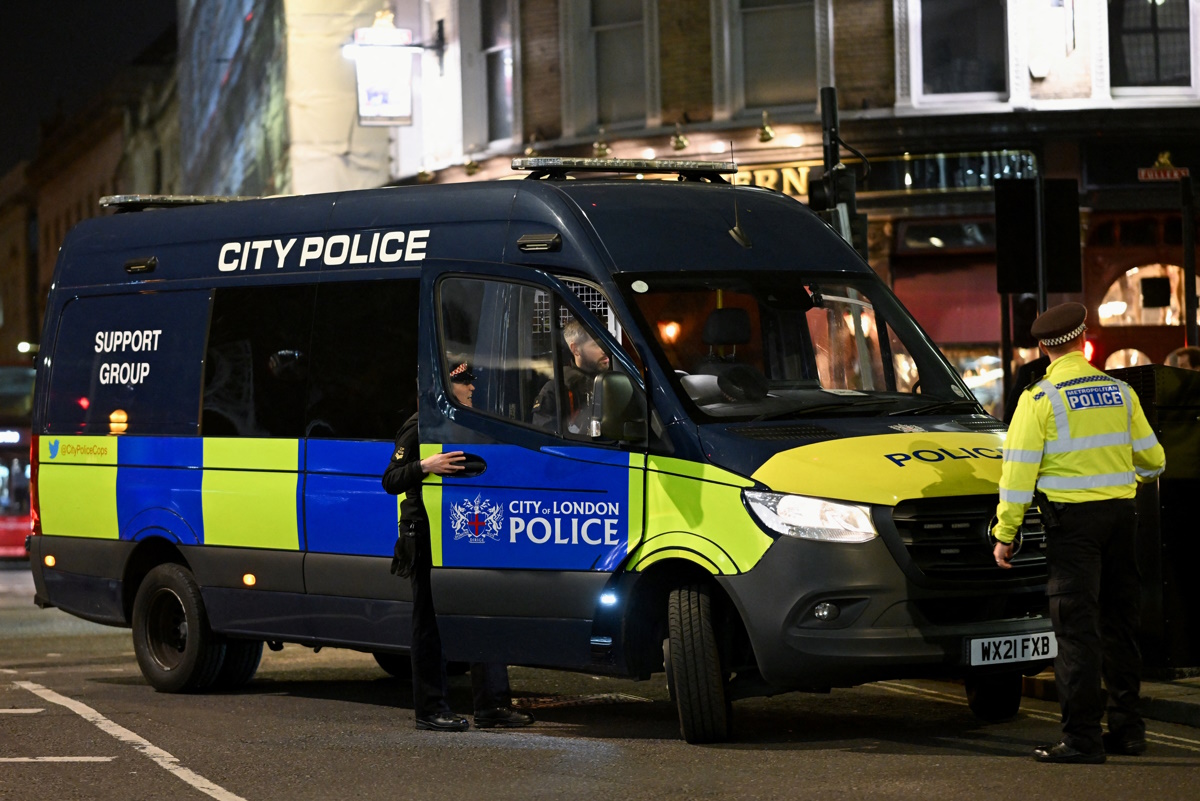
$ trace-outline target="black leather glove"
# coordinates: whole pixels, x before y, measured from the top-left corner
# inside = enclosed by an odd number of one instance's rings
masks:
[[[414,568],[416,555],[416,531],[411,527],[401,525],[399,535],[394,548],[394,554],[391,565],[391,573],[402,578],[409,578],[412,574]]]

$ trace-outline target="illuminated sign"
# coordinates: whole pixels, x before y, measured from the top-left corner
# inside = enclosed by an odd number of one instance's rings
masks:
[[[18,444],[22,438],[19,431],[5,429],[7,430],[0,430],[0,444]]]
[[[421,47],[413,45],[413,32],[408,29],[396,28],[384,25],[355,30],[354,43],[343,48],[343,54],[355,62],[359,124],[365,126],[411,125],[413,112],[413,54],[421,52]]]

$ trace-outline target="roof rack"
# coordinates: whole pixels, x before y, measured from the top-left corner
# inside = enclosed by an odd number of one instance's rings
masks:
[[[720,176],[737,172],[737,164],[731,161],[720,162],[691,160],[617,159],[584,158],[530,157],[526,158],[513,158],[511,167],[515,170],[529,170],[528,179],[548,178],[552,180],[564,180],[568,172],[634,173],[638,174],[653,173],[677,174],[684,180],[727,182]]]
[[[112,208],[118,213],[140,211],[151,209],[201,205],[249,200],[258,198],[239,196],[163,195],[120,195],[104,196],[99,199],[99,205],[104,208]]]

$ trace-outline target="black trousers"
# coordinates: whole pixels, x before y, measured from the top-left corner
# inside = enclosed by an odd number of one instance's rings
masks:
[[[427,526],[417,534],[418,547],[411,579],[413,601],[412,618],[412,640],[410,652],[412,666],[414,710],[416,717],[421,718],[450,712],[445,664],[430,584],[431,558],[429,547],[429,532]],[[476,663],[471,666],[474,711],[478,711],[511,705],[511,697],[506,664]]]
[[[1140,588],[1135,546],[1136,513],[1135,500],[1108,500],[1069,504],[1055,504],[1061,523],[1048,531],[1047,543],[1049,570],[1048,592],[1052,622],[1059,646],[1055,666],[1056,687],[1061,704],[1063,741],[1077,750],[1093,753],[1102,750],[1101,723],[1106,704],[1101,678],[1107,688],[1108,728],[1121,738],[1144,738],[1145,726],[1139,708],[1141,658],[1138,643]]]

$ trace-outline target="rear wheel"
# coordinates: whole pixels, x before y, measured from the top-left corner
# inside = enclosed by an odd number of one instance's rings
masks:
[[[399,654],[388,652],[375,652],[373,655],[379,667],[393,677],[408,681],[412,676],[410,654]]]
[[[716,635],[714,631],[712,606],[709,588],[701,583],[673,589],[668,601],[669,642],[668,657],[669,686],[673,689],[683,737],[689,743],[723,742],[729,736],[731,713]]]
[[[1023,693],[1023,676],[1018,671],[977,676],[968,676],[965,681],[966,694],[969,707],[979,719],[989,722],[998,722],[1011,719],[1018,714]]]
[[[144,677],[159,692],[189,692],[202,691],[212,685],[222,666],[226,648],[225,641],[211,632],[198,585],[189,570],[178,564],[168,563],[157,566],[149,572],[138,589],[133,608],[133,640],[136,657]]]
[[[260,664],[263,648],[263,642],[259,640],[227,639],[225,641],[225,656],[213,685],[214,689],[225,690],[236,690],[242,688],[251,681]]]

